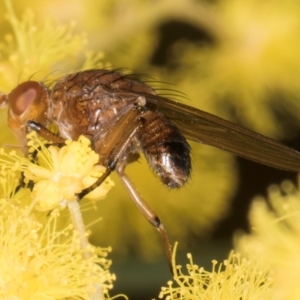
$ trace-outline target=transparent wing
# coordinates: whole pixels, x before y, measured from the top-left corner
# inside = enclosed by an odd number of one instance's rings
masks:
[[[239,156],[279,169],[298,172],[300,171],[300,153],[277,142],[269,138],[237,125],[213,115],[181,103],[170,100],[159,96],[145,95],[147,99],[147,107],[152,110],[160,112],[175,123],[187,139],[213,146],[229,151]]]

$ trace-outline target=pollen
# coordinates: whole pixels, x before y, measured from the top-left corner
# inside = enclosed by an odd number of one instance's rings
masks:
[[[107,270],[110,265],[110,261],[106,259],[108,249],[89,246],[91,254],[89,258],[84,258],[83,251],[80,247],[77,235],[74,231],[73,227],[68,225],[63,228],[58,229],[56,225],[58,214],[53,212],[47,219],[45,223],[38,222],[32,215],[28,207],[22,208],[9,202],[4,199],[0,199],[0,245],[1,249],[0,258],[0,299],[87,299],[89,300],[95,284],[102,284],[104,296],[112,286],[115,276]]]

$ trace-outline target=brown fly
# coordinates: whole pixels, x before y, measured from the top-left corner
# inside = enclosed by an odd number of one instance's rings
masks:
[[[132,78],[119,72],[99,69],[93,69],[68,75],[60,79],[50,88],[41,82],[29,81],[20,84],[7,95],[1,94],[2,104],[8,104],[9,108],[8,119],[8,124],[22,145],[26,145],[26,134],[29,128],[38,131],[41,135],[58,143],[63,142],[66,138],[75,140],[81,135],[85,135],[91,140],[93,148],[100,156],[99,163],[107,168],[106,172],[95,184],[78,195],[79,199],[103,182],[112,171],[116,170],[123,184],[138,208],[150,223],[157,228],[163,240],[169,264],[171,265],[171,249],[167,234],[160,220],[144,200],[124,171],[127,164],[134,159],[136,153],[143,152],[149,165],[158,176],[162,183],[171,188],[179,188],[188,180],[191,170],[190,147],[186,140],[187,139],[221,148],[248,159],[279,169],[300,172],[300,153],[284,146],[271,139],[210,114],[186,105],[157,95],[153,89],[141,81]],[[47,129],[51,122],[58,127],[59,136],[52,135]]]

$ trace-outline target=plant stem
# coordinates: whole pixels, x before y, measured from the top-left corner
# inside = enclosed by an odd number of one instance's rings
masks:
[[[76,198],[76,200],[72,201],[67,201],[67,204],[71,217],[74,228],[77,232],[80,240],[80,245],[83,250],[84,259],[88,260],[91,256],[92,255],[90,251],[88,250],[89,244],[85,231],[85,227],[82,216],[80,208],[79,203]],[[94,292],[90,295],[90,299],[93,300],[104,300],[104,297],[102,288],[101,284],[97,283],[99,284],[93,284]]]

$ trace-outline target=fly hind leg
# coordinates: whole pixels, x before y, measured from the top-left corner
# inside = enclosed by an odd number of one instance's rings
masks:
[[[135,186],[131,180],[124,172],[126,165],[126,161],[120,161],[117,165],[116,170],[122,183],[129,194],[134,203],[143,215],[158,231],[162,239],[170,270],[173,275],[172,260],[172,248],[166,231],[158,216],[156,214],[146,202],[142,196],[137,190]]]

